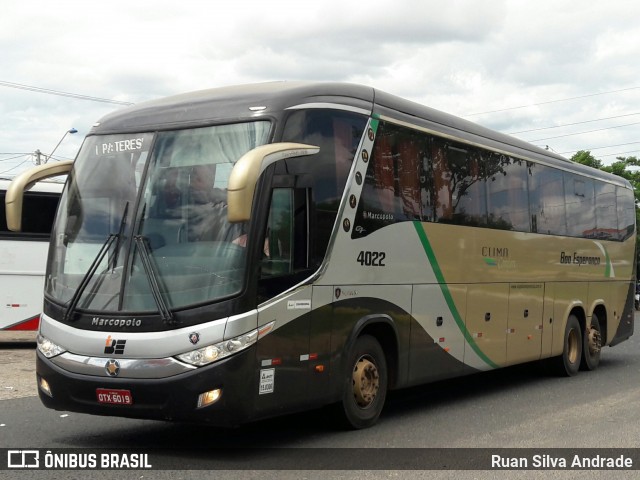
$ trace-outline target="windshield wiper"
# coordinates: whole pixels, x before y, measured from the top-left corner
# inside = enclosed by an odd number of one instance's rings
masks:
[[[94,275],[105,256],[108,253],[115,240],[116,244],[114,254],[108,263],[106,271],[115,269],[117,262],[121,241],[126,223],[130,201],[127,201],[121,218],[118,234],[109,234],[95,258],[76,289],[65,312],[63,319],[66,322],[68,322],[76,309],[81,297]],[[93,290],[94,292],[98,290],[103,282],[99,281]]]
[[[163,321],[168,324],[176,324],[172,313],[168,308],[167,303],[162,293],[158,279],[158,276],[154,267],[153,262],[149,254],[149,247],[145,237],[141,235],[135,235],[134,240],[139,252],[141,261],[151,288],[152,295],[158,308],[158,311]]]
[[[128,213],[129,205],[131,203],[127,200],[121,220],[119,230],[117,236],[117,241],[115,247],[114,253],[110,262],[107,267],[107,270],[111,269],[113,270],[117,266],[117,262],[121,243]]]
[[[63,320],[68,322],[76,308],[80,298],[103,259],[116,239],[117,235],[115,234],[110,234],[103,244],[101,248],[90,266],[90,267],[83,277],[79,285],[76,289],[65,312]]]

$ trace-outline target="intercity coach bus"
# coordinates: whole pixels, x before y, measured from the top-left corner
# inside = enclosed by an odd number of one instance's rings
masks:
[[[204,422],[216,425],[235,425],[261,418],[333,404],[351,428],[369,427],[380,417],[388,390],[544,359],[564,376],[598,368],[602,347],[616,345],[633,335],[635,207],[631,185],[624,179],[580,165],[516,139],[368,87],[348,84],[278,82],[208,90],[147,102],[109,114],[93,126],[74,162],[63,165],[69,173],[53,229],[46,274],[45,299],[38,340],[37,377],[41,401],[49,408],[101,415]],[[9,226],[18,231],[22,188],[49,173],[46,166],[17,177],[6,197]]]
[[[44,181],[33,184],[24,195],[23,226],[21,233],[10,231],[7,227],[4,207],[0,213],[0,341],[17,339],[24,340],[34,340],[42,310],[45,268],[52,225],[63,186],[63,181]],[[3,205],[6,191],[12,178],[0,178],[0,201]]]

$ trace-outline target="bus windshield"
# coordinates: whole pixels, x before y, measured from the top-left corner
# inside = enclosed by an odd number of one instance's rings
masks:
[[[270,128],[270,122],[260,121],[154,133],[105,135],[87,137],[69,178],[54,227],[45,291],[49,297],[73,309],[121,312],[162,311],[163,304],[170,309],[219,300],[238,293],[243,286],[245,266],[246,224],[229,223],[227,219],[227,184],[233,165],[244,153],[267,142]]]

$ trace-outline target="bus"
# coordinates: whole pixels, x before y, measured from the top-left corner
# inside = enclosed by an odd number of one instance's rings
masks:
[[[275,82],[206,90],[145,102],[104,116],[89,132],[74,162],[66,165],[68,176],[52,232],[37,350],[37,379],[41,403],[53,409],[101,415],[199,422],[220,426],[234,425],[287,413],[331,406],[349,428],[368,428],[379,419],[388,391],[542,359],[563,376],[598,368],[603,347],[616,345],[632,336],[636,230],[634,196],[630,184],[622,178],[583,166],[514,138],[366,86],[340,83]],[[22,187],[49,174],[44,168],[15,179],[6,197],[9,227],[18,231]]]
[[[44,285],[44,276],[51,229],[64,182],[63,180],[49,180],[34,184],[24,194],[24,209],[23,228],[21,232],[14,232],[8,229],[4,207],[0,213],[0,295],[1,299],[0,328],[0,340],[17,339],[35,340],[35,334],[38,330],[40,314],[42,310]],[[4,205],[6,191],[11,181],[10,177],[0,178],[0,201]]]

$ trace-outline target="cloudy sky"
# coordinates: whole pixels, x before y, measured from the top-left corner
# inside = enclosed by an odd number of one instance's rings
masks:
[[[118,1],[101,2],[20,0],[5,3],[0,20],[0,175],[10,175],[34,164],[34,151],[49,154],[72,126],[79,132],[67,135],[55,151],[54,158],[73,158],[91,125],[103,115],[128,104],[188,91],[235,84],[281,80],[347,81],[369,85],[514,135],[569,157],[578,150],[589,150],[607,164],[619,156],[640,156],[640,2],[633,0],[590,1],[586,0],[374,0],[270,1],[258,0],[206,1]]]

